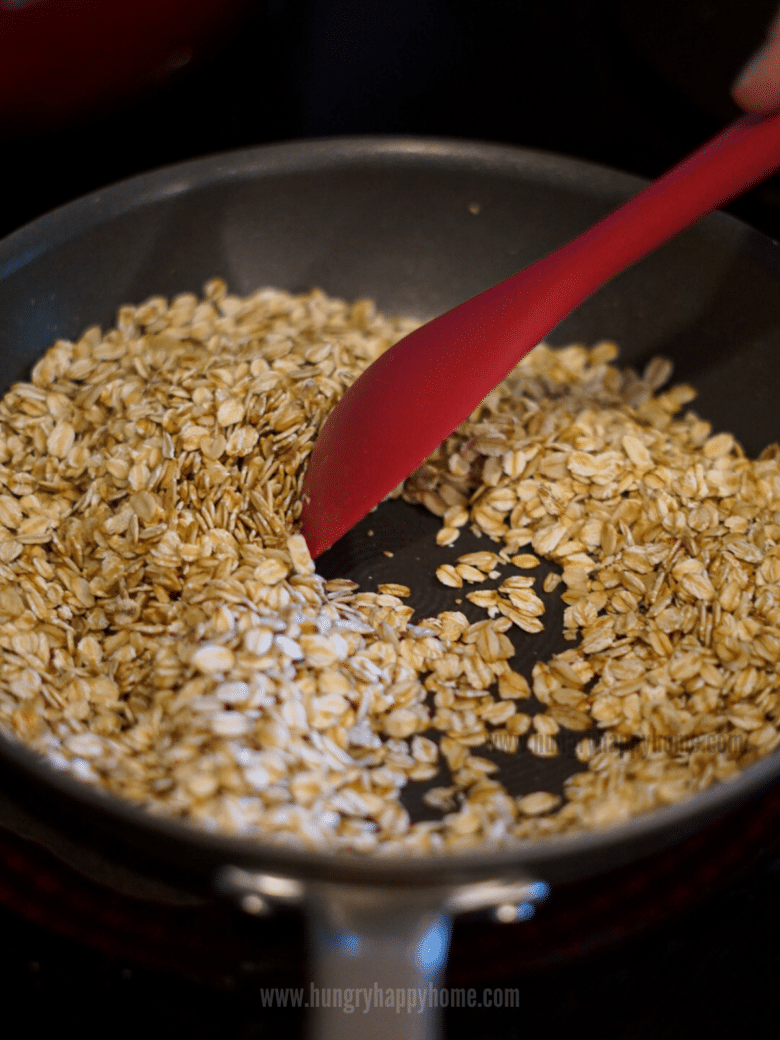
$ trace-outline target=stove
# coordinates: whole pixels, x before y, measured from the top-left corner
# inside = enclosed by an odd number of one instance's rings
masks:
[[[773,981],[780,955],[771,940],[780,921],[780,788],[774,785],[737,812],[665,852],[612,873],[554,889],[532,920],[504,926],[479,917],[455,922],[446,987],[516,994],[517,1008],[453,1009],[446,1021],[447,1037],[509,1037],[540,1034],[635,1038],[729,1035],[738,1024],[752,1036],[775,1036],[776,1011]],[[36,1019],[29,1036],[46,1036],[62,1022],[62,1001],[84,1017],[83,1037],[102,1036],[110,1020],[112,1032],[161,1040],[175,1027],[178,1035],[248,1038],[276,1035],[281,1027],[291,1036],[304,1035],[304,1011],[262,1004],[271,991],[307,989],[305,932],[297,914],[253,919],[227,903],[162,882],[131,861],[115,862],[96,845],[84,852],[54,839],[5,795],[0,816],[0,964],[6,1001],[29,1009]]]
[[[267,0],[245,6],[243,18],[211,51],[175,66],[156,87],[101,114],[75,113],[69,121],[4,131],[2,234],[96,187],[156,166],[226,149],[285,139],[359,133],[404,133],[489,139],[560,152],[652,177],[736,116],[727,85],[760,37],[777,0],[691,4],[629,0],[559,0],[542,6],[498,0],[400,0],[376,6],[341,0]],[[446,1012],[446,1036],[506,1040],[544,1035],[623,1040],[780,1036],[775,990],[780,964],[780,789],[771,788],[735,814],[671,849],[629,868],[555,890],[530,921],[509,925],[464,918],[455,925],[447,982],[453,986],[516,989],[520,1008],[458,1008]],[[150,876],[142,864],[114,861],[98,841],[86,852],[57,838],[0,785],[0,987],[8,1014],[25,1015],[25,1035],[37,1039],[74,1025],[82,1037],[222,1037],[236,1040],[303,1035],[303,1011],[263,1005],[263,990],[305,985],[305,933],[297,915],[253,919],[229,905]],[[735,213],[772,237],[780,238],[780,180],[774,178],[732,206]]]

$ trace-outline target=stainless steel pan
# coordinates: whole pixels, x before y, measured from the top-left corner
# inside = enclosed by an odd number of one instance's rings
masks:
[[[200,288],[208,278],[220,274],[238,294],[269,284],[299,291],[316,285],[345,298],[372,296],[385,311],[427,318],[499,280],[569,239],[642,186],[636,178],[568,159],[486,144],[433,140],[367,138],[285,144],[207,158],[151,173],[105,189],[49,214],[0,243],[0,390],[23,376],[57,336],[74,337],[90,324],[111,324],[118,304]],[[533,903],[552,885],[623,865],[693,833],[775,780],[780,768],[777,752],[732,781],[685,802],[601,832],[547,842],[528,842],[510,853],[487,851],[432,860],[374,858],[295,851],[267,843],[227,838],[155,818],[58,773],[10,739],[0,738],[2,762],[57,815],[61,826],[83,821],[159,865],[226,894],[254,913],[282,904],[301,904],[309,915],[315,984],[323,986],[422,992],[442,979],[452,914]],[[778,437],[777,388],[780,384],[780,259],[775,244],[728,216],[716,214],[629,271],[588,301],[550,337],[556,343],[614,338],[622,345],[624,362],[639,364],[657,352],[674,359],[677,374],[701,391],[696,408],[718,428],[734,432],[751,454]],[[321,560],[323,570],[366,581],[403,580],[404,567],[434,561],[436,521],[397,502],[372,520],[397,551],[392,561],[373,555],[359,529]],[[312,1028],[318,1037],[430,1035],[438,1029],[437,1011],[345,1015],[339,1008],[319,1011]],[[559,782],[579,764],[518,757],[504,779],[516,793]],[[415,565],[416,605],[422,614],[447,607],[443,587],[420,576],[426,568]],[[517,643],[521,668],[556,646],[528,639]]]

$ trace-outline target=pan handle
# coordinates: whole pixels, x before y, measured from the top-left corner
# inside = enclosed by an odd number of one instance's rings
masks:
[[[309,1040],[397,1040],[433,1040],[441,1036],[441,1012],[439,996],[451,936],[451,916],[447,908],[447,893],[440,890],[421,891],[325,884],[309,887],[309,907],[313,981],[309,997],[310,1017]]]
[[[532,915],[535,904],[545,899],[550,888],[543,882],[524,876],[477,881],[449,887],[434,885],[407,887],[301,880],[230,866],[221,869],[215,879],[215,888],[250,914],[272,913],[275,904],[303,907],[309,923],[311,982],[302,1002],[309,1010],[309,1040],[436,1040],[442,1036],[442,1008],[447,1003],[442,986],[454,914],[490,911],[497,922],[521,921]]]

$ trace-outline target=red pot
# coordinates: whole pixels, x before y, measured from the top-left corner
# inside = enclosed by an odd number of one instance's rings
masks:
[[[208,50],[247,5],[247,0],[0,0],[0,128],[13,130],[38,129],[112,107],[160,84]]]

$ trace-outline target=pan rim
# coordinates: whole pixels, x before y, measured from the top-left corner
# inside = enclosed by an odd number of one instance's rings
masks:
[[[686,836],[698,828],[686,828],[693,818],[702,817],[705,823],[719,815],[721,810],[732,811],[776,781],[780,770],[780,752],[773,753],[742,770],[733,779],[721,781],[697,795],[598,830],[557,835],[535,841],[525,840],[493,850],[487,847],[464,853],[431,853],[426,855],[359,853],[336,849],[308,850],[283,841],[234,836],[191,825],[179,817],[157,814],[107,791],[85,783],[49,764],[44,757],[5,733],[0,733],[0,757],[65,799],[80,812],[93,809],[97,815],[89,819],[102,829],[115,830],[115,825],[129,825],[168,858],[165,843],[193,846],[207,857],[214,868],[233,865],[305,880],[320,880],[337,865],[341,881],[401,887],[413,881],[436,888],[448,882],[504,877],[529,872],[571,859],[597,853],[632,840],[653,839],[660,832],[682,830]],[[424,878],[434,863],[437,868],[436,878]],[[107,812],[113,818],[108,824],[102,818]]]
[[[0,281],[53,246],[103,221],[177,196],[227,180],[263,176],[272,177],[281,173],[303,173],[354,165],[358,161],[367,163],[412,165],[421,160],[434,165],[452,166],[453,160],[463,167],[520,170],[545,179],[547,183],[567,184],[576,180],[581,188],[583,171],[592,174],[592,193],[614,196],[615,192],[629,196],[649,183],[642,177],[610,167],[542,150],[495,143],[449,138],[384,135],[359,135],[273,143],[215,153],[163,166],[118,180],[64,203],[30,221],[0,239]]]

